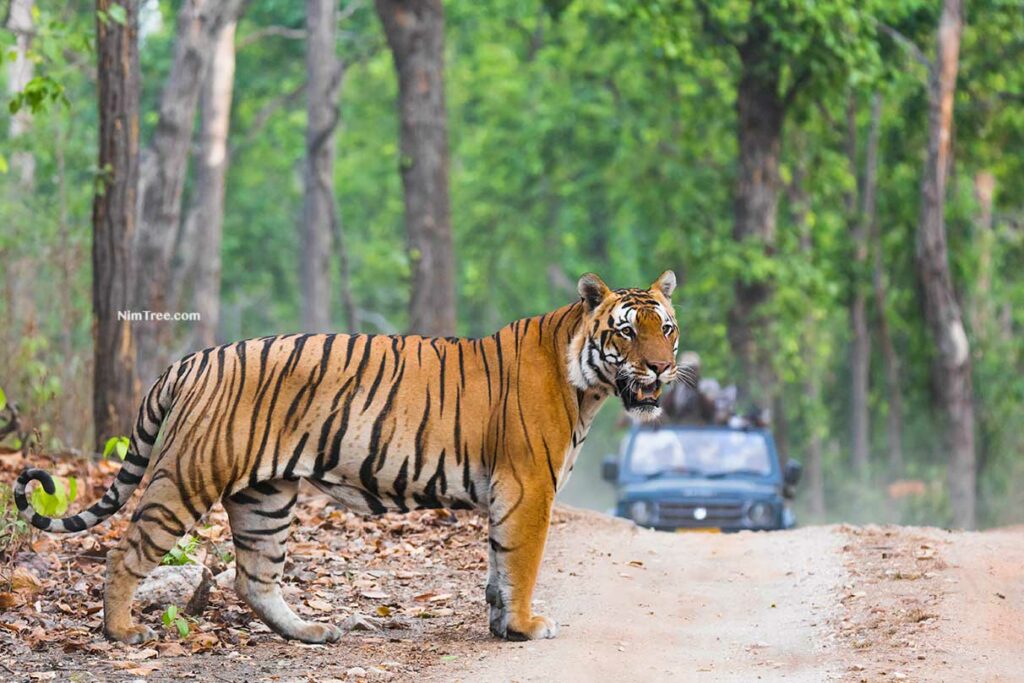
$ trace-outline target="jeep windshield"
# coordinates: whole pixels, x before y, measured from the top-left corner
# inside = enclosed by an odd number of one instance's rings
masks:
[[[721,429],[664,429],[638,431],[635,435],[627,467],[631,474],[652,478],[676,475],[724,478],[735,475],[765,477],[773,472],[772,460],[765,437],[761,433]]]

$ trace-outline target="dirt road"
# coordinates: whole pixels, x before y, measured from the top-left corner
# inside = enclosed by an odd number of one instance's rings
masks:
[[[575,514],[569,523],[553,530],[538,608],[564,621],[559,640],[524,644],[483,643],[474,661],[452,661],[432,671],[431,681],[680,681],[824,680],[1019,681],[1024,677],[1024,529],[968,534],[909,528],[814,527],[773,534],[667,534],[640,530],[589,514]]]
[[[557,681],[638,681],[667,680],[746,681],[780,678],[799,681],[823,681],[841,671],[833,664],[838,642],[828,631],[835,612],[834,587],[843,580],[842,536],[829,528],[813,528],[790,534],[670,534],[641,530],[623,522],[580,513],[567,525],[554,528],[537,608],[559,619],[563,628],[557,640],[487,647],[467,669],[454,662],[433,672],[433,681],[550,681],[557,672]]]
[[[41,537],[13,561],[19,582],[31,595],[0,592],[0,664],[18,680],[114,680],[333,681],[337,680],[526,681],[1018,681],[1024,672],[1024,528],[967,534],[928,529],[885,527],[810,527],[789,532],[729,535],[657,533],[593,513],[561,509],[556,515],[536,597],[538,611],[557,619],[563,627],[558,639],[526,643],[498,642],[488,635],[482,585],[485,574],[485,524],[473,514],[448,519],[431,513],[367,520],[330,509],[324,500],[302,500],[287,570],[289,601],[310,618],[341,620],[354,614],[377,615],[381,629],[352,632],[335,646],[308,646],[286,643],[258,623],[228,588],[213,590],[211,602],[183,640],[170,630],[145,649],[107,643],[98,632],[102,555],[124,530],[116,526],[99,536]],[[223,528],[222,513],[216,513],[206,531]],[[159,613],[147,613],[142,620],[159,627]]]

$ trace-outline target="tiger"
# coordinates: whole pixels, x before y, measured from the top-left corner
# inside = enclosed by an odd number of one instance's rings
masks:
[[[155,630],[132,621],[131,609],[137,585],[216,502],[224,504],[235,545],[235,592],[267,626],[280,636],[308,643],[338,642],[344,632],[337,625],[302,620],[284,600],[280,581],[300,483],[306,481],[355,513],[377,514],[427,508],[476,509],[488,518],[488,573],[484,592],[492,635],[513,641],[556,637],[558,622],[532,612],[531,605],[556,493],[566,484],[598,409],[613,394],[637,420],[655,420],[662,386],[687,375],[676,361],[680,333],[671,299],[677,279],[669,269],[648,288],[610,289],[595,273],[584,274],[578,281],[579,300],[543,315],[517,320],[484,339],[362,334],[296,334],[257,338],[200,350],[173,363],[159,377],[141,403],[121,470],[100,500],[82,513],[56,520],[32,510],[25,494],[31,480],[53,494],[54,480],[42,469],[25,469],[13,490],[20,514],[36,528],[53,533],[81,532],[107,519],[124,506],[145,476],[150,477],[124,536],[108,554],[103,601],[103,631],[109,639],[136,644],[156,639]]]

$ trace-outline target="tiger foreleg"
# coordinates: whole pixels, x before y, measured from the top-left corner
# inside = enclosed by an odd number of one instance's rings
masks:
[[[532,597],[546,540],[550,519],[553,497],[535,493],[531,495],[524,492],[507,502],[502,495],[496,496],[490,512],[489,555],[489,576],[486,593],[489,610],[490,631],[495,635],[510,640],[526,640],[555,637],[559,628],[554,620],[532,613]]]
[[[498,566],[497,553],[492,542],[489,552],[488,579],[485,590],[485,597],[489,611],[489,627],[492,634],[498,637],[504,638],[507,626],[507,614],[501,592],[498,574]]]

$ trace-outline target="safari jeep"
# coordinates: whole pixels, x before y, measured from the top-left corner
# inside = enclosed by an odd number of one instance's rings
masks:
[[[726,426],[678,425],[633,426],[623,441],[620,456],[611,455],[604,459],[602,477],[617,487],[616,515],[633,520],[636,524],[660,530],[691,530],[724,531],[789,529],[795,525],[795,517],[788,502],[803,470],[793,459],[781,468],[771,431],[763,428],[735,428]]]

